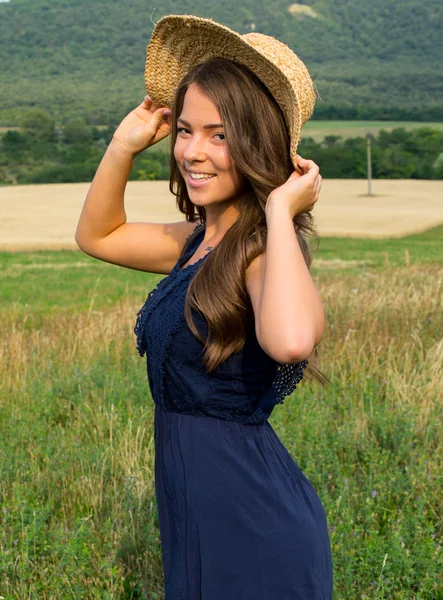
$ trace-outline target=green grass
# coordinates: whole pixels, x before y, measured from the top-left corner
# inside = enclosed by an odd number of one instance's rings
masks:
[[[320,237],[318,249],[316,251],[316,242],[312,244],[315,256],[323,260],[333,260],[338,258],[344,261],[364,261],[366,265],[376,268],[383,268],[388,264],[394,266],[406,265],[407,258],[406,251],[408,252],[410,265],[443,264],[443,224],[420,234],[411,235],[400,238],[378,239],[341,238],[337,237]]]
[[[97,261],[78,251],[0,254],[0,596],[11,599],[162,600],[161,552],[153,473],[153,403],[146,377],[145,362],[136,353],[133,329],[136,314],[150,289],[164,276],[133,271]],[[415,236],[389,240],[321,238],[315,277],[325,307],[327,327],[320,348],[320,369],[331,381],[325,388],[306,380],[271,414],[270,423],[320,495],[327,513],[334,562],[335,600],[443,600],[442,527],[443,450],[442,445],[443,334],[441,277],[443,261],[440,227]],[[410,267],[405,266],[404,248],[410,251]]]
[[[31,318],[61,310],[70,314],[79,311],[105,310],[111,307],[125,296],[135,297],[139,296],[141,301],[147,290],[164,276],[122,268],[95,259],[79,251],[64,250],[15,253],[9,252],[0,253],[0,279],[2,283],[0,293],[1,314],[7,319],[12,307],[14,316],[29,314]]]
[[[397,121],[335,121],[309,120],[303,127],[300,138],[311,137],[317,141],[321,141],[327,136],[342,136],[343,138],[356,137],[365,137],[368,132],[376,136],[381,129],[390,130],[397,128],[404,128],[408,130],[426,127],[434,129],[443,130],[443,123],[435,122],[419,122]]]
[[[125,269],[97,260],[79,251],[57,251],[19,252],[0,252],[0,314],[5,319],[26,317],[34,320],[61,310],[69,314],[82,311],[106,310],[124,297],[143,302],[149,290],[164,276]],[[403,266],[406,262],[405,249],[409,252],[410,265],[443,264],[443,224],[423,233],[395,239],[375,240],[352,238],[320,237],[318,249],[315,241],[311,242],[314,257],[313,274],[325,271],[339,272],[346,268],[347,272],[356,273],[369,269],[385,269],[387,259],[391,266]],[[348,264],[347,261],[362,261],[359,265]],[[322,263],[321,267],[316,266],[317,259]],[[336,258],[343,262],[336,266]]]

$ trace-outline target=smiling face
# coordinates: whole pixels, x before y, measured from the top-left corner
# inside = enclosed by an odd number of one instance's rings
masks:
[[[209,97],[205,95],[194,82],[189,87],[186,92],[181,113],[177,120],[177,135],[174,147],[174,156],[181,174],[185,180],[189,197],[194,205],[205,206],[225,202],[232,203],[243,188],[246,180],[233,164],[230,158],[220,114],[216,106]],[[208,179],[193,181],[188,170],[198,173],[212,174],[216,176]]]

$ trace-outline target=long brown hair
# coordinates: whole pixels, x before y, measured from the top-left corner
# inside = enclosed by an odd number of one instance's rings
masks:
[[[269,194],[288,179],[294,168],[290,158],[290,136],[279,106],[262,82],[245,66],[227,59],[213,57],[197,65],[188,72],[177,88],[172,110],[170,191],[176,196],[178,208],[189,222],[199,222],[204,226],[206,222],[206,208],[194,205],[190,200],[185,183],[174,156],[174,148],[177,135],[176,120],[181,115],[185,93],[193,82],[215,103],[222,119],[230,157],[240,172],[246,177],[247,183],[236,205],[241,213],[221,241],[205,259],[190,282],[185,301],[185,318],[192,332],[205,346],[203,361],[207,370],[211,372],[232,354],[243,347],[253,319],[253,308],[246,286],[246,269],[255,257],[266,251],[267,232],[265,206]],[[306,264],[310,268],[312,260],[306,236],[318,237],[313,225],[313,217],[309,212],[294,216],[294,227]],[[304,375],[309,379],[316,379],[323,385],[329,379],[317,369],[318,351],[317,346],[308,359],[309,363]],[[193,323],[191,309],[201,312],[208,323],[208,338],[204,340]],[[182,250],[182,256],[201,228],[197,227]]]

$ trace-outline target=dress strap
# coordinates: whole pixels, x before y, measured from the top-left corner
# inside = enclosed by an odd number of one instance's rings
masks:
[[[184,247],[184,251],[183,254],[188,253],[192,250],[192,251],[196,250],[203,237],[201,234],[205,231],[205,225],[202,223],[198,223],[194,229],[191,233],[186,239]]]
[[[179,258],[177,262],[176,266],[180,269],[183,264],[193,255],[204,236],[205,229],[205,225],[199,222],[194,229],[187,237],[184,246],[182,254]]]

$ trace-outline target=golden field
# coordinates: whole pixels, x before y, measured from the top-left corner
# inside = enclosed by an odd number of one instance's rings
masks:
[[[377,238],[396,237],[424,231],[443,222],[443,182],[418,180],[377,180],[372,182],[372,197],[367,196],[367,182],[363,180],[334,180],[323,180],[322,192],[313,212],[319,236],[335,236]],[[0,250],[72,249],[77,247],[74,238],[75,228],[90,184],[86,183],[13,186],[0,188]],[[183,218],[175,206],[175,198],[169,193],[169,181],[134,181],[128,183],[126,194],[127,221],[175,222]]]

